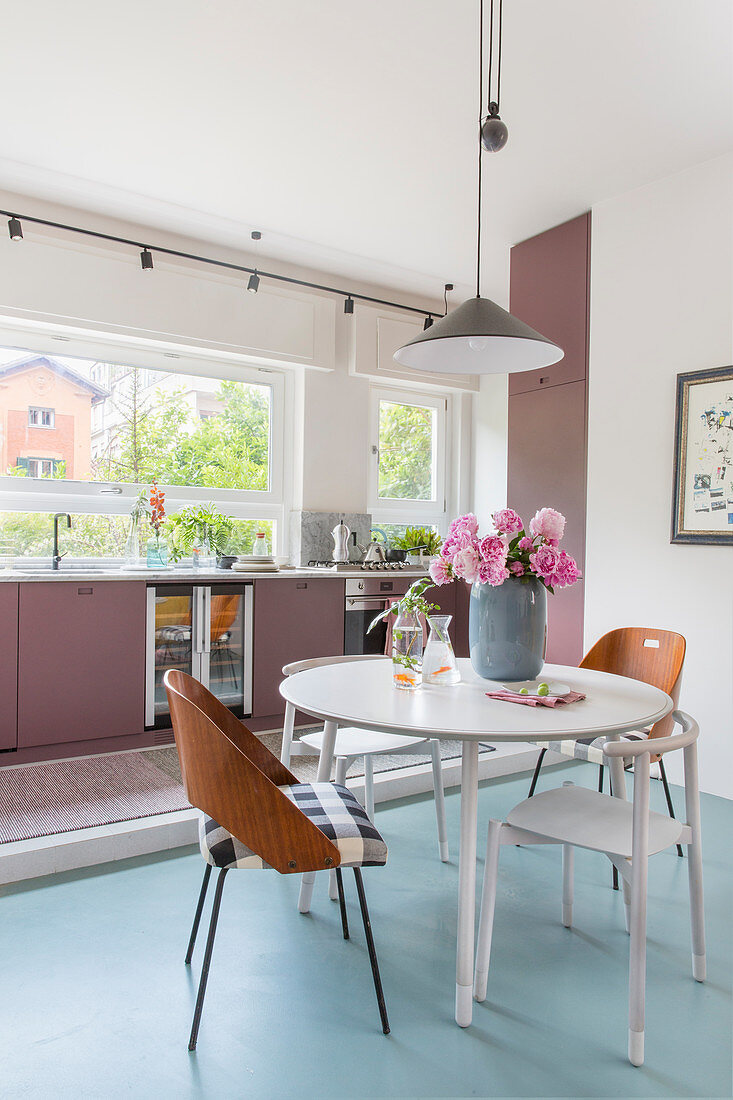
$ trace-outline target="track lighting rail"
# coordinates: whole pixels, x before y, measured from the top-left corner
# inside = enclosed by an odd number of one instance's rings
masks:
[[[25,222],[87,237],[93,239],[107,241],[141,250],[145,255],[142,265],[145,270],[152,269],[152,258],[154,254],[188,260],[193,262],[242,273],[251,276],[247,288],[256,293],[260,279],[270,280],[335,295],[346,300],[355,300],[389,307],[428,318],[439,315],[435,309],[425,309],[332,286],[318,283],[214,258],[135,240],[46,219],[0,210],[0,215],[9,219],[9,229],[12,240],[22,240],[21,222]],[[353,306],[345,312],[353,312]]]

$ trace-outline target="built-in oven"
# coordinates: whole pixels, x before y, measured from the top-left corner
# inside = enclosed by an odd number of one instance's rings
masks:
[[[344,644],[344,653],[353,655],[370,654],[384,654],[386,644],[386,622],[382,621],[368,634],[368,629],[375,616],[385,610],[405,593],[411,584],[412,578],[389,579],[369,576],[369,577],[346,579],[345,592]]]

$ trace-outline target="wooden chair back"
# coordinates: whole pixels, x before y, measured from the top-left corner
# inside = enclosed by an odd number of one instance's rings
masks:
[[[221,825],[266,863],[282,873],[297,873],[334,867],[340,863],[340,851],[278,787],[297,784],[298,780],[219,700],[200,683],[181,670],[168,670],[164,678],[184,787],[189,802]]]
[[[686,648],[686,639],[681,635],[672,631],[633,627],[625,627],[613,630],[601,637],[583,658],[579,667],[602,671],[631,678],[648,683],[669,694],[677,707]],[[671,713],[653,725],[649,738],[668,737],[674,727],[674,717]]]

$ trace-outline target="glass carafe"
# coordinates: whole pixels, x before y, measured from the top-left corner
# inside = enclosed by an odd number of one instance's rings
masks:
[[[400,611],[394,623],[392,637],[393,682],[396,688],[410,690],[419,687],[422,681],[422,666],[423,632],[418,618],[414,613]]]
[[[457,667],[456,660],[448,630],[452,615],[431,615],[428,620],[430,631],[423,658],[423,679],[425,683],[441,685],[454,684],[460,681],[460,674]]]

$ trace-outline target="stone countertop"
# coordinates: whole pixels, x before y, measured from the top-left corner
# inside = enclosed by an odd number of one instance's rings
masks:
[[[312,578],[343,579],[380,576],[386,578],[418,578],[426,575],[426,570],[415,567],[397,571],[363,570],[357,567],[352,570],[334,571],[304,567],[282,567],[276,572],[261,571],[243,572],[224,569],[207,570],[177,569],[158,570],[152,569],[126,570],[119,568],[72,568],[57,570],[41,570],[25,571],[21,568],[0,571],[0,582],[31,583],[40,581],[47,582],[138,581],[164,583],[234,583],[264,579],[291,579]]]

